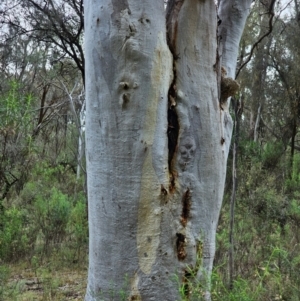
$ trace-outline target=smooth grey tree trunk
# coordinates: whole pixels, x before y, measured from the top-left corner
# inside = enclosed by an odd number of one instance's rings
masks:
[[[218,45],[217,11],[213,0],[170,0],[167,12],[167,27],[163,0],[85,0],[86,95],[87,101],[86,134],[87,183],[88,187],[90,241],[88,283],[85,301],[104,300],[171,300],[179,300],[179,286],[183,287],[186,299],[192,297],[190,282],[196,278],[201,281],[206,300],[210,300],[209,281],[215,250],[215,234],[223,196],[227,161],[232,129],[232,121],[225,105],[220,106],[220,73],[223,57]],[[238,45],[251,1],[226,1],[229,3],[242,2],[248,9],[241,13],[230,17],[233,21],[226,29],[226,37],[223,52]],[[224,61],[228,71],[235,66],[236,57]],[[236,26],[240,28],[229,36],[229,33]],[[221,3],[219,8],[226,11],[227,7]]]

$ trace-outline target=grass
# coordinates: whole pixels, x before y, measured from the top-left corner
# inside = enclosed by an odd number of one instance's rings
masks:
[[[60,264],[52,258],[35,267],[31,262],[25,262],[7,265],[2,265],[0,269],[1,276],[0,291],[0,301],[37,301],[42,300],[44,301],[57,300],[61,301],[66,300],[83,300],[84,298],[86,287],[87,271],[86,264],[73,264],[70,266]]]

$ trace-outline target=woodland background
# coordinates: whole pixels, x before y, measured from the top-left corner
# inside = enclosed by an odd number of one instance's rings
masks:
[[[28,0],[14,1],[5,1],[0,4],[0,230],[0,300],[83,300],[86,285],[88,246],[87,211],[85,181],[84,140],[85,98],[84,93],[83,0],[51,1]],[[212,300],[299,300],[300,290],[300,140],[299,136],[300,116],[300,1],[276,1],[275,8],[270,10],[270,1],[255,1],[242,38],[238,63],[237,76],[241,89],[231,102],[231,111],[235,124],[228,166],[225,195],[217,235],[217,249],[212,280]],[[126,278],[120,292],[126,301]]]

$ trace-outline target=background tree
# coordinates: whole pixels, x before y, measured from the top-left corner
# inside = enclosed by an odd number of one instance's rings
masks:
[[[16,36],[25,36],[49,47],[52,53],[51,60],[51,64],[59,62],[64,63],[60,60],[65,58],[72,59],[84,79],[84,56],[82,47],[83,17],[83,0],[70,0],[66,1],[54,0],[45,1],[39,0],[32,0],[18,1],[20,0],[8,1],[5,0],[2,6],[2,26],[7,29],[13,28]],[[1,34],[5,35],[5,31]]]
[[[26,256],[30,261],[33,256],[51,255],[53,250],[59,250],[61,246],[74,249],[72,257],[77,257],[86,242],[87,226],[82,179],[75,180],[78,163],[78,136],[83,127],[76,123],[76,118],[82,108],[84,101],[82,73],[76,63],[74,55],[80,56],[80,50],[82,37],[80,27],[80,19],[76,13],[75,4],[80,6],[80,2],[60,3],[55,1],[47,4],[43,3],[44,13],[50,14],[43,17],[33,1],[2,1],[1,5],[0,64],[2,79],[0,97],[0,216],[0,238],[1,242],[0,257],[7,261],[16,261]],[[76,50],[73,54],[62,47]],[[65,18],[63,23],[58,24],[61,17]],[[66,35],[70,38],[68,45]],[[77,218],[78,225],[74,224]],[[82,214],[78,213],[80,207]],[[83,159],[80,166],[84,165]]]
[[[18,86],[17,93],[31,95],[31,105],[29,109],[32,115],[30,122],[31,130],[28,134],[31,140],[36,140],[39,135],[38,144],[42,142],[44,151],[49,146],[49,142],[54,144],[54,153],[48,152],[52,157],[52,164],[69,164],[73,160],[57,159],[63,150],[70,147],[63,138],[68,135],[68,131],[77,120],[82,120],[81,124],[77,123],[75,129],[70,130],[79,144],[74,143],[73,156],[78,158],[74,161],[78,171],[80,166],[84,169],[82,158],[82,138],[78,140],[79,132],[83,129],[84,118],[78,118],[83,107],[84,99],[83,87],[84,73],[84,59],[82,47],[83,15],[83,1],[2,1],[1,6],[1,57],[1,71],[4,76],[1,86],[3,94],[9,93],[11,81]],[[21,161],[28,162],[28,144],[14,144],[14,150],[22,154],[19,161],[9,160],[10,164],[18,166]],[[26,181],[26,171],[30,170],[24,164],[24,169],[13,183],[21,188]],[[16,110],[23,106],[20,99],[15,99]],[[2,190],[8,191],[5,185]],[[9,162],[6,156],[4,162]],[[50,138],[54,134],[55,139]],[[68,92],[72,90],[72,95]]]

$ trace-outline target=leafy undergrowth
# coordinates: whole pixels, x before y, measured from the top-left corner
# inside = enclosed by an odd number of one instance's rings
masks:
[[[66,300],[83,300],[86,287],[87,271],[86,266],[80,265],[76,263],[71,266],[67,267],[63,265],[60,266],[56,263],[50,261],[37,266],[31,263],[22,263],[6,265],[0,267],[0,301],[22,301],[57,300],[61,301]]]

